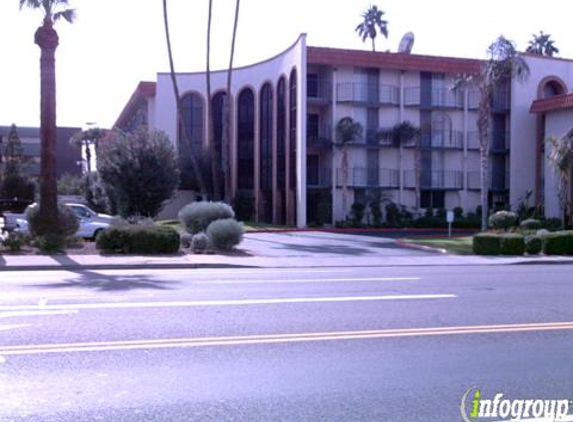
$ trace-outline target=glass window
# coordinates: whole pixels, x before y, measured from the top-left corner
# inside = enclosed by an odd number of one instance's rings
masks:
[[[261,91],[260,112],[260,139],[261,143],[260,154],[260,177],[261,189],[266,190],[272,189],[272,138],[273,118],[272,114],[273,106],[272,89],[271,85],[267,83],[263,87]]]
[[[237,131],[238,137],[237,141],[238,161],[238,188],[250,190],[254,188],[254,93],[249,89],[244,89],[240,94],[238,100],[238,126]]]

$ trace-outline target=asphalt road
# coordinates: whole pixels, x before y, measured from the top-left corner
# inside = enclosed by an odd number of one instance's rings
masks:
[[[483,397],[492,398],[498,392],[509,398],[573,399],[573,307],[572,267],[567,265],[526,265],[518,266],[285,269],[2,272],[0,276],[0,421],[385,421],[460,421],[461,396],[471,387],[480,387]]]

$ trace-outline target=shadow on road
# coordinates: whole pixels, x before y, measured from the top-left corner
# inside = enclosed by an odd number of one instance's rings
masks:
[[[75,288],[90,289],[103,292],[118,291],[125,291],[141,289],[166,290],[172,290],[178,282],[174,281],[159,280],[155,280],[145,275],[118,275],[108,275],[95,271],[69,268],[69,266],[78,266],[79,264],[68,256],[64,255],[56,255],[51,257],[60,264],[67,267],[66,271],[76,274],[77,276],[54,283],[35,284],[30,286],[36,288],[49,288],[53,289],[64,288]]]

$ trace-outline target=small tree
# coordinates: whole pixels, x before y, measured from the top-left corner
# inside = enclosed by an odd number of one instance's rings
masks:
[[[149,131],[145,128],[141,128],[132,133],[114,132],[106,142],[100,146],[98,165],[100,177],[107,187],[108,193],[116,203],[119,214],[124,218],[135,216],[155,217],[162,208],[165,201],[172,198],[178,185],[179,179],[179,173],[176,154],[171,143],[166,135],[159,131]]]
[[[551,40],[551,34],[544,34],[542,30],[538,35],[534,34],[533,33],[532,38],[529,42],[526,52],[528,53],[547,56],[551,57],[555,54],[559,53],[559,49],[554,45],[554,40]]]
[[[343,179],[342,186],[343,209],[346,213],[347,205],[347,198],[348,170],[348,145],[361,140],[363,132],[363,127],[359,122],[355,122],[351,117],[345,117],[340,120],[336,126],[336,137],[338,142],[337,144],[342,150],[342,158],[341,167]]]
[[[564,136],[559,138],[551,137],[546,140],[551,145],[551,150],[548,155],[548,159],[556,178],[558,185],[558,194],[562,215],[562,222],[573,226],[573,222],[572,185],[573,153],[573,129]]]
[[[23,167],[25,163],[22,145],[18,135],[16,126],[13,124],[9,132],[5,148],[3,152],[2,181],[0,188],[0,196],[4,199],[33,202],[35,193],[35,184],[27,177],[23,175]]]

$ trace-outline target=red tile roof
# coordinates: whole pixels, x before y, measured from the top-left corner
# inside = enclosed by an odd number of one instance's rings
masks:
[[[402,53],[390,53],[317,47],[307,47],[307,60],[309,64],[323,64],[335,66],[345,66],[376,67],[403,70],[422,71],[452,73],[477,73],[482,62],[480,60],[459,58],[417,55]]]
[[[552,97],[543,99],[534,100],[532,104],[530,110],[531,113],[543,113],[549,111],[553,111],[571,108],[573,108],[573,94],[563,94]]]
[[[155,96],[156,92],[156,82],[151,82],[141,81],[134,92],[115,123],[113,127],[118,128],[126,124],[133,115],[141,105],[142,101],[146,101],[150,97]]]

